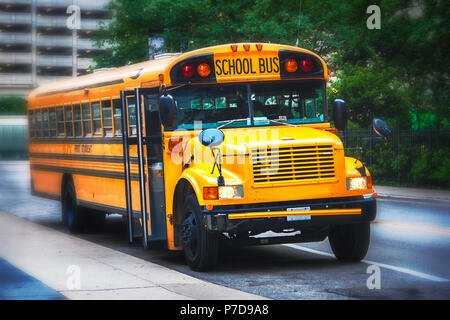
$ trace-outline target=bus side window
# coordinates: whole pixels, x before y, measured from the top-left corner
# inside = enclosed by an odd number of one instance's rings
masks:
[[[100,103],[102,103],[102,110],[103,126],[103,130],[104,136],[110,137],[113,136],[112,127],[112,118],[111,113],[112,115],[111,108],[111,100],[104,100]]]
[[[42,115],[41,110],[36,110],[36,119],[37,117],[36,124],[36,135],[37,137],[41,137],[42,135]]]
[[[65,128],[66,136],[69,137],[73,137],[73,122],[72,107],[70,104],[69,106],[65,106],[64,112],[65,114]]]
[[[50,108],[49,111],[49,128],[50,126],[49,134],[51,137],[55,137],[56,135],[56,119],[55,108]]]
[[[91,135],[92,131],[91,114],[90,104],[88,103],[84,103],[82,104],[82,108],[83,128],[83,132],[84,136]]]
[[[122,136],[122,126],[121,113],[121,109],[122,103],[120,99],[114,99],[113,102],[113,107],[114,127],[114,135],[117,136]]]
[[[92,109],[93,129],[93,134],[96,135],[100,135],[102,134],[101,121],[101,117],[100,102],[93,102],[91,105]]]
[[[64,124],[64,118],[63,109],[62,107],[58,107],[56,108],[57,122],[57,132],[58,136],[63,136],[65,135]]]
[[[81,112],[81,105],[79,104],[74,104],[73,107],[73,111],[74,121],[73,119],[74,125],[74,132],[76,137],[78,137],[82,136],[82,131]]]
[[[44,137],[48,137],[48,109],[42,109],[42,136]]]

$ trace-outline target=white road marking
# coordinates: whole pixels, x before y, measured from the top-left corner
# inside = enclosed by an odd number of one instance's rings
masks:
[[[450,280],[436,276],[435,276],[417,271],[406,268],[394,266],[369,260],[362,260],[361,262],[372,265],[376,265],[383,268],[403,273],[411,275],[417,277],[437,282],[446,282],[450,281]],[[289,247],[298,250],[329,257],[334,257],[334,255],[330,253],[317,250],[297,245],[293,244],[283,244],[283,246]]]

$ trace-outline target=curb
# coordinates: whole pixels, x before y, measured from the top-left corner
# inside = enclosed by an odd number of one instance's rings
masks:
[[[382,199],[391,200],[407,200],[417,202],[430,202],[437,201],[450,204],[450,199],[448,198],[434,197],[416,197],[404,195],[389,195],[378,193],[377,192],[378,198]]]

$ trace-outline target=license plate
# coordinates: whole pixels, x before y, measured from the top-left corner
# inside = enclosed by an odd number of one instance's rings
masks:
[[[287,211],[309,211],[310,209],[309,205],[308,207],[297,207],[287,208]]]
[[[287,216],[287,221],[300,221],[311,220],[311,216],[309,215],[300,215],[298,216]],[[292,208],[287,208],[287,211],[310,211],[310,207],[294,207]]]

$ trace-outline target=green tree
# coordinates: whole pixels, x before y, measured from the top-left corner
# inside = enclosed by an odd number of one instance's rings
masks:
[[[300,46],[313,51],[324,57],[334,72],[332,86],[336,91],[330,97],[340,96],[347,100],[352,120],[365,127],[373,115],[396,118],[396,122],[410,127],[409,112],[417,114],[424,112],[437,114],[437,124],[446,123],[450,116],[449,97],[450,62],[447,56],[449,51],[450,8],[444,0],[379,0],[377,4],[381,10],[381,30],[369,30],[366,25],[368,7],[373,4],[373,0],[355,0],[350,2],[329,0],[286,0],[282,2],[273,0],[250,1],[188,0],[181,1],[165,0],[111,0],[109,6],[112,13],[112,22],[102,26],[96,45],[109,47],[106,53],[95,57],[97,67],[111,67],[146,60],[148,56],[148,38],[163,38],[165,52],[186,51],[207,46],[233,42],[259,41],[281,43]]]
[[[0,115],[21,115],[26,114],[26,102],[24,98],[20,96],[0,96]]]

